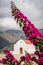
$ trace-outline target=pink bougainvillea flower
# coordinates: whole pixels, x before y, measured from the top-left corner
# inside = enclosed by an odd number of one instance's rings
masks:
[[[31,58],[30,54],[26,54],[28,55],[25,55],[25,61],[26,63],[30,61],[28,60],[31,60]]]
[[[40,57],[38,60],[38,64],[41,65],[43,65],[43,57]]]
[[[0,62],[1,63],[3,63],[1,59]]]
[[[32,61],[36,61],[36,57],[32,57]]]
[[[7,59],[12,59],[10,60],[16,59],[14,57],[9,50],[5,50],[4,52],[5,52]]]
[[[25,56],[30,58],[31,60],[31,55],[29,53],[25,55]]]
[[[21,56],[20,59],[21,61],[25,61],[25,56]]]
[[[6,53],[10,53],[11,52],[7,49],[3,51]]]
[[[13,61],[11,62],[18,63],[18,60],[16,59],[15,60],[11,60]]]
[[[26,63],[29,62],[30,58],[29,60],[29,57],[25,56],[25,61]]]
[[[43,57],[43,52],[40,51],[39,53],[40,57]]]
[[[39,55],[39,52],[41,51],[35,51],[35,54]]]
[[[8,59],[4,58],[2,58],[2,61],[3,63],[8,61]]]
[[[36,44],[37,43],[41,41],[38,39],[35,40]]]

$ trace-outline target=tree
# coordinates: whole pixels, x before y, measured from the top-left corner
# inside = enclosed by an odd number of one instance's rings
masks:
[[[15,20],[17,20],[18,25],[19,23],[20,29],[22,27],[23,32],[24,31],[26,37],[32,42],[33,42],[34,45],[35,43],[36,47],[42,38],[43,40],[43,36],[37,28],[32,24],[30,20],[28,20],[26,16],[16,7],[13,1],[11,1],[11,3],[12,15],[13,16]],[[42,42],[42,44],[43,44],[43,43]]]

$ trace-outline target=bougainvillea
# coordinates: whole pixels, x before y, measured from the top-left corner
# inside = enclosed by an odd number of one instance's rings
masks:
[[[5,53],[5,57],[1,59],[3,60],[0,60],[0,64],[1,63],[5,65],[14,65],[18,63],[18,60],[15,58],[14,57],[11,53],[9,49],[8,51],[7,49],[3,52]]]
[[[37,28],[32,24],[30,20],[28,20],[26,16],[17,8],[13,2],[11,2],[12,13],[12,17],[13,15],[14,17],[17,21],[18,25],[19,23],[20,29],[22,27],[23,32],[24,31],[26,37],[32,41],[30,42],[33,42],[36,46],[36,43],[39,43],[41,38],[42,40],[43,38],[43,36]]]
[[[5,65],[22,65],[20,64],[24,65],[32,65],[33,63],[33,61],[37,63],[39,65],[43,65],[43,52],[39,51],[35,51],[35,54],[33,55],[38,55],[38,58],[35,57],[37,56],[31,56],[30,54],[26,54],[26,55],[20,57],[20,60],[17,60],[12,54],[9,50],[5,50],[4,53],[5,51],[5,57],[1,59],[3,60],[0,60],[0,64],[1,63]],[[23,61],[23,64],[22,63]]]
[[[29,64],[30,65],[30,64],[31,63],[31,64],[32,65],[32,63],[32,62],[31,62],[30,62],[31,58],[32,57],[28,54],[24,56],[22,56],[21,55],[20,60],[18,60],[14,57],[10,51],[11,50],[6,49],[8,50],[3,51],[5,52],[5,57],[1,59],[3,60],[0,60],[0,64],[1,63],[5,65],[21,65],[21,63],[24,62],[22,65],[27,65],[29,62]]]

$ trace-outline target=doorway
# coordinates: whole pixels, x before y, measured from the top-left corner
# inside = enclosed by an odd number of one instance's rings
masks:
[[[20,50],[20,54],[23,54],[23,48],[21,46]]]

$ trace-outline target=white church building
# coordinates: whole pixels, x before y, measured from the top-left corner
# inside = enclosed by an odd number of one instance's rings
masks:
[[[35,51],[35,47],[31,41],[29,40],[24,40],[20,39],[20,40],[15,43],[17,44],[14,44],[14,53],[17,54],[25,54],[25,51],[31,54],[33,54]]]

